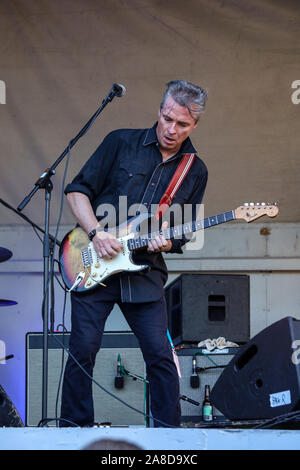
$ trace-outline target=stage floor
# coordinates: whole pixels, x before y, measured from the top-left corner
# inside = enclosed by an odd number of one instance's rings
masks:
[[[96,440],[103,439],[125,440],[135,444],[145,450],[265,450],[300,450],[300,430],[256,429],[215,429],[203,428],[199,429],[191,428],[168,429],[162,428],[149,428],[134,426],[132,427],[106,427],[84,428],[52,428],[48,427],[42,428],[27,427],[21,428],[0,428],[0,450],[79,450]]]

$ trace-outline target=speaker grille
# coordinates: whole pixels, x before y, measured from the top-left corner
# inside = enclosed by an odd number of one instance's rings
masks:
[[[121,390],[114,387],[114,382],[117,370],[117,361],[119,353],[122,365],[131,373],[145,379],[145,366],[141,351],[134,335],[130,332],[104,332],[101,349],[97,356],[93,376],[95,380],[108,391],[138,410],[143,411],[148,407],[147,396],[143,380],[134,380],[130,377],[124,376],[124,386]],[[26,426],[36,426],[42,418],[42,377],[43,339],[42,333],[28,333],[26,340]],[[113,425],[145,425],[144,416],[129,408],[108,394],[93,383],[93,388],[95,419],[96,423],[109,422]],[[55,335],[61,340],[64,335],[64,344],[68,347],[70,333],[56,333],[49,335],[48,343],[48,400],[47,413],[49,418],[56,418],[56,401],[57,403],[58,417],[60,416],[61,396],[61,386],[57,402],[57,393],[61,374],[64,369],[68,354],[63,350],[55,339]]]
[[[212,390],[216,382],[224,370],[221,366],[227,366],[239,349],[240,348],[225,348],[227,349],[208,352],[206,349],[190,348],[178,350],[178,355],[181,373],[180,384],[180,393],[200,403],[200,406],[196,406],[185,401],[181,401],[182,419],[183,422],[200,422],[202,419],[202,403],[204,399],[204,393],[205,385],[210,385],[210,389]],[[194,355],[196,358],[198,368],[203,368],[206,369],[198,373],[198,376],[200,380],[200,388],[192,388],[190,384],[190,379],[192,372],[192,362]],[[216,418],[225,416],[216,408],[214,408],[214,415]]]

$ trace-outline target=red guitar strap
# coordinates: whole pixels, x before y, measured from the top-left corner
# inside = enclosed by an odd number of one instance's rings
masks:
[[[194,154],[184,154],[178,166],[168,187],[161,199],[155,216],[156,220],[158,220],[168,208],[170,206],[175,195],[185,178],[197,154],[193,153]]]

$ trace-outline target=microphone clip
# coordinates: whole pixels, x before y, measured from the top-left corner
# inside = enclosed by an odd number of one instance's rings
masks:
[[[116,389],[122,389],[124,386],[124,381],[123,370],[122,370],[120,354],[118,355],[117,364],[117,374],[115,377],[114,384]]]
[[[117,83],[114,83],[106,99],[106,100],[110,102],[115,96],[120,97],[124,96],[126,92],[126,88],[122,85]]]
[[[190,384],[191,388],[199,388],[200,386],[200,380],[197,369],[197,364],[196,355],[194,355],[192,361],[192,374],[190,377]]]

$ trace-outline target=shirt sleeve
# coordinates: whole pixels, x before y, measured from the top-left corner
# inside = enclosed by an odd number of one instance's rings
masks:
[[[71,192],[79,192],[85,194],[89,198],[91,203],[95,200],[96,195],[100,193],[103,187],[116,158],[118,150],[118,144],[119,140],[117,131],[113,131],[105,137],[103,141],[84,165],[77,175],[70,184],[67,185],[64,191],[66,195]]]
[[[196,220],[196,206],[201,204],[205,191],[207,183],[208,178],[208,174],[207,167],[201,159],[201,169],[199,173],[199,177],[197,178],[192,191],[189,199],[187,204],[192,204],[192,220]],[[183,234],[183,238],[176,238],[172,240],[172,249],[167,253],[174,253],[181,254],[183,253],[182,248],[189,240]]]

